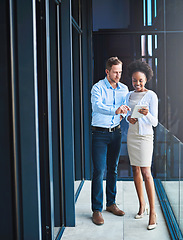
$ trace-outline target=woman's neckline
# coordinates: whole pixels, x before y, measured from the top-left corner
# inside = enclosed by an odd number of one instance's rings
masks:
[[[136,93],[146,93],[150,90],[148,90],[141,92],[142,91],[139,92],[134,90],[133,92]]]

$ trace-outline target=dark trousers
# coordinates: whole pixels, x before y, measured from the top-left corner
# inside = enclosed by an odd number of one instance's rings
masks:
[[[116,192],[117,170],[119,158],[119,154],[121,145],[121,130],[120,128],[113,132],[100,131],[96,130],[92,131],[92,155],[93,167],[92,190],[92,211],[97,210],[102,211],[103,207],[103,179],[106,166],[107,164],[106,187],[106,195],[107,207],[115,203]]]

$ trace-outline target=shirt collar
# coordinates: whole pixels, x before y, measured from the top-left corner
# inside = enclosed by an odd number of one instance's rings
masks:
[[[113,89],[106,76],[104,80],[104,81],[107,87],[108,88],[109,88]],[[117,88],[115,89],[119,89],[120,87],[119,83],[118,85],[117,83]]]

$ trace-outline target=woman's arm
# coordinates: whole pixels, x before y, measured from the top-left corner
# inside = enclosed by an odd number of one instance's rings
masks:
[[[158,124],[158,98],[156,94],[154,93],[151,98],[149,106],[149,110],[146,116],[147,120],[151,123],[153,127],[156,127]]]

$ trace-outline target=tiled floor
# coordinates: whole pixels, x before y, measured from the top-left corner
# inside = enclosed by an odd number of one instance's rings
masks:
[[[145,215],[143,219],[138,220],[134,219],[134,215],[135,215],[138,209],[138,202],[137,197],[134,186],[133,181],[119,181],[117,184],[118,193],[117,194],[117,203],[120,208],[126,212],[125,216],[123,217],[116,216],[108,212],[104,209],[102,213],[104,218],[105,223],[101,226],[97,226],[91,222],[91,217],[92,213],[90,205],[91,205],[91,182],[86,180],[85,182],[76,204],[76,227],[69,228],[69,227],[66,228],[62,237],[63,240],[92,240],[96,239],[105,240],[123,240],[121,239],[130,240],[152,240],[157,239],[166,240],[170,239],[170,237],[162,213],[157,197],[156,198],[156,209],[158,216],[158,224],[157,228],[151,231],[147,231],[148,215]],[[105,187],[105,181],[104,183],[104,189]],[[104,205],[105,207],[105,200]]]

